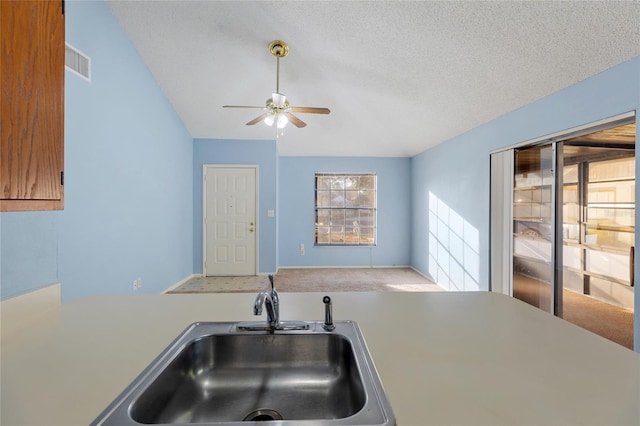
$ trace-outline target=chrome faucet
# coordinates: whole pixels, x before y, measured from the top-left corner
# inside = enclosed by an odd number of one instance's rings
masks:
[[[268,277],[271,285],[271,290],[259,293],[255,299],[253,309],[254,315],[261,315],[264,306],[267,312],[267,322],[248,322],[238,323],[237,328],[243,331],[268,331],[272,332],[276,330],[309,330],[309,323],[302,321],[280,321],[279,316],[279,295],[275,288],[274,277],[271,273]]]
[[[262,292],[257,295],[254,304],[254,315],[261,315],[263,304],[266,308],[267,312],[267,322],[272,329],[276,329],[280,323],[279,318],[279,297],[274,284],[274,278],[272,274],[268,276],[271,286],[271,290],[268,292]]]

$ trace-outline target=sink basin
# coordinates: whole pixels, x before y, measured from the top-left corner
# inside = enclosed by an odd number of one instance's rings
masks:
[[[160,424],[169,425],[232,425],[244,422],[279,425],[291,424],[310,425],[395,425],[395,419],[376,372],[357,323],[349,321],[337,321],[335,330],[327,333],[320,322],[312,322],[308,331],[239,331],[236,323],[195,323],[190,326],[94,421],[94,425]]]
[[[342,418],[350,416],[362,409],[366,400],[361,378],[348,340],[339,335],[325,334],[311,334],[299,335],[285,334],[265,335],[209,335],[190,342],[133,403],[130,411],[132,419],[143,424],[179,423],[186,420],[190,423],[200,423],[214,420],[231,422],[249,418],[257,410],[256,416],[267,419],[267,408],[277,417],[299,420],[325,418]]]

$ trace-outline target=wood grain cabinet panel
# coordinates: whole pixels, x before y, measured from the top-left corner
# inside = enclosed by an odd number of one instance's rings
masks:
[[[6,1],[2,0],[0,4],[0,67],[1,96],[0,147],[0,211],[47,210],[59,210],[63,208],[64,130],[64,88],[65,36],[64,3],[60,0],[33,1],[29,0]]]

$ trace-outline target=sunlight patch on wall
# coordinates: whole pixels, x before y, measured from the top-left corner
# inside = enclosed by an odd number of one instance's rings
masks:
[[[462,217],[430,191],[429,196],[429,273],[440,286],[452,291],[479,291],[479,231]]]

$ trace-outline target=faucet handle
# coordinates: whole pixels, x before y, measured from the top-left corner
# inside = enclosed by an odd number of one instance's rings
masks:
[[[274,278],[273,274],[269,274],[268,277],[269,280],[271,285],[271,289],[272,291],[275,290]]]
[[[261,315],[262,313],[263,304],[265,300],[267,294],[263,292],[262,292],[257,295],[255,300],[254,302],[254,306],[253,311],[254,309],[254,315]]]

